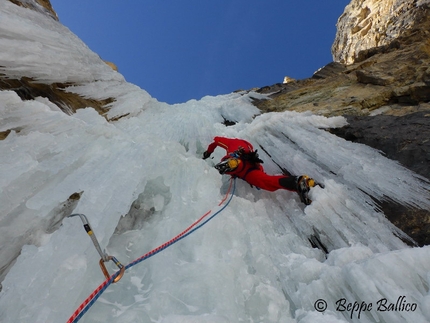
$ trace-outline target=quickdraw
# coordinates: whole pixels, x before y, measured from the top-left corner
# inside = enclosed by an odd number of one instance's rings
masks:
[[[125,271],[125,267],[113,256],[108,255],[102,250],[98,241],[91,227],[87,218],[84,214],[73,214],[68,216],[71,217],[78,216],[81,218],[85,230],[91,239],[93,243],[101,258],[99,262],[100,267],[106,279],[111,278],[106,268],[104,263],[112,260],[119,269],[118,275],[114,278],[113,283],[118,282],[123,276]]]

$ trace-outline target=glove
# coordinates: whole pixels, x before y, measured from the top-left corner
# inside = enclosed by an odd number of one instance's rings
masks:
[[[206,150],[203,154],[203,159],[206,159],[210,157],[211,153],[210,153],[207,151]]]

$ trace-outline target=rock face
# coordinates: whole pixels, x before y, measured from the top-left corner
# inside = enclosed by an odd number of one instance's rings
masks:
[[[387,158],[396,160],[406,167],[425,177],[429,177],[430,163],[430,113],[426,111],[408,114],[403,116],[384,115],[360,117],[352,116],[347,116],[349,125],[339,129],[332,129],[331,132],[350,141],[361,143],[374,147],[384,152]]]
[[[360,117],[354,116],[348,116],[347,118],[349,125],[340,129],[334,129],[330,131],[337,135],[353,142],[362,143],[380,150],[390,159],[396,160],[404,166],[412,170],[418,174],[428,178],[430,173],[430,115],[429,111],[410,113],[403,116],[384,115]],[[430,244],[430,214],[429,210],[412,210],[397,204],[384,200],[381,204],[381,208],[393,224],[400,228],[411,237],[420,245],[426,245]]]
[[[99,114],[104,115],[108,110],[104,107],[113,101],[112,99],[100,100],[88,99],[73,93],[64,91],[64,90],[69,84],[58,83],[48,84],[39,83],[30,78],[23,77],[19,79],[14,79],[4,78],[0,73],[0,90],[13,90],[19,95],[22,100],[31,100],[40,96],[48,98],[52,102],[56,104],[62,111],[69,115],[75,113],[78,109],[85,108],[89,106],[93,107]],[[0,131],[0,140],[2,135]]]
[[[288,110],[305,111],[310,110],[317,114],[330,115],[368,115],[380,113],[399,115],[429,108],[420,104],[430,101],[430,8],[423,6],[419,21],[410,29],[404,32],[402,36],[394,40],[388,45],[361,50],[354,64],[346,65],[339,63],[332,63],[321,69],[312,78],[262,88],[258,91],[265,93],[273,93],[271,96],[273,100],[257,102],[257,106],[265,111],[279,111]]]
[[[361,51],[390,44],[416,26],[429,4],[430,0],[353,0],[345,9],[345,11],[338,20],[337,27],[338,31],[332,49],[334,61],[346,64],[353,64],[360,56]]]
[[[19,0],[8,0],[11,2],[17,5],[31,9],[37,11],[47,14],[50,16],[54,19],[58,21],[58,17],[51,4],[49,0],[36,0],[32,2],[31,1]]]

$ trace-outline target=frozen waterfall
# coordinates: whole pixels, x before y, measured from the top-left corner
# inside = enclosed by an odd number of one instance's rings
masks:
[[[311,193],[313,204],[305,208],[295,193],[280,191],[272,193],[255,189],[238,179],[234,197],[226,209],[204,227],[153,257],[131,268],[118,283],[111,285],[83,317],[80,322],[298,322],[430,322],[430,247],[410,247],[405,242],[409,239],[385,218],[374,200],[389,199],[411,207],[430,208],[430,182],[366,146],[348,142],[329,133],[326,129],[340,127],[347,123],[343,117],[328,118],[307,113],[286,112],[262,114],[251,104],[252,98],[265,99],[256,93],[237,93],[171,105],[159,102],[109,68],[66,28],[48,17],[0,0],[0,27],[0,47],[0,73],[15,77],[27,76],[45,82],[75,82],[67,90],[91,98],[116,98],[108,113],[109,118],[126,115],[115,122],[109,122],[90,107],[68,116],[46,98],[24,101],[13,91],[0,91],[0,131],[12,130],[6,139],[0,141],[0,264],[4,272],[0,297],[0,321],[5,323],[26,322],[65,322],[79,305],[104,279],[98,263],[100,257],[77,218],[66,218],[70,213],[82,213],[88,217],[102,247],[126,264],[172,238],[221,201],[228,185],[228,178],[217,173],[213,166],[224,153],[216,149],[212,159],[202,160],[201,155],[214,135],[245,138],[258,148],[267,173],[278,173],[284,168],[295,174],[307,174],[325,184],[325,189],[315,188]],[[328,255],[311,245],[309,237],[317,234],[328,250]],[[224,126],[224,119],[235,122],[234,126]]]

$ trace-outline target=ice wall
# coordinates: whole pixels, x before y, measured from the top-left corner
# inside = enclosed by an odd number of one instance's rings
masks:
[[[207,225],[173,246],[127,271],[121,281],[109,287],[83,318],[82,322],[424,322],[430,321],[429,270],[430,248],[410,248],[403,242],[407,237],[386,220],[374,200],[387,198],[412,207],[430,208],[429,182],[365,146],[347,142],[327,132],[326,128],[343,126],[346,120],[289,112],[262,115],[250,102],[257,93],[238,93],[202,99],[172,106],[161,103],[108,68],[79,40],[65,28],[41,14],[21,8],[2,0],[0,4],[0,19],[9,23],[0,25],[0,44],[7,49],[0,54],[1,72],[16,77],[25,75],[49,82],[65,80],[80,83],[67,90],[92,98],[114,97],[108,116],[128,115],[111,124],[90,107],[68,117],[44,97],[24,102],[12,91],[0,91],[0,131],[13,130],[0,144],[0,264],[12,265],[3,281],[0,296],[0,322],[65,322],[77,307],[104,279],[98,264],[99,256],[77,218],[64,218],[70,213],[86,213],[103,248],[126,264],[175,236],[207,211],[215,207],[225,194],[228,178],[220,176],[212,166],[224,155],[219,148],[208,161],[200,157],[214,135],[246,138],[258,149],[268,173],[279,173],[281,167],[295,174],[306,173],[325,184],[325,189],[316,188],[312,192],[313,205],[304,208],[295,193],[282,191],[272,193],[258,190],[239,180],[231,204]],[[402,309],[383,311],[377,302],[397,303],[400,297],[408,304],[415,304],[415,311]],[[328,250],[329,255],[311,245],[308,238],[317,234]],[[338,302],[365,304],[367,310],[343,310]],[[235,126],[225,127],[224,119],[236,122]],[[26,56],[16,55],[21,49]]]

